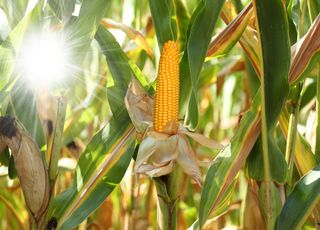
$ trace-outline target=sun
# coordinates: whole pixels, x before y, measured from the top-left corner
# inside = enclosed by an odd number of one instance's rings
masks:
[[[22,77],[24,78],[31,87],[36,89],[43,88],[50,88],[66,79],[71,74],[70,67],[70,63],[71,59],[68,47],[62,32],[44,31],[39,32],[33,33],[26,38],[22,44],[20,52],[17,59],[17,65]]]

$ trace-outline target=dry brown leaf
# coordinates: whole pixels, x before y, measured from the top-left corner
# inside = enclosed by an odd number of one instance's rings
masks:
[[[220,150],[224,148],[225,146],[218,142],[212,139],[208,138],[203,135],[196,133],[190,132],[185,128],[181,125],[180,124],[179,131],[177,132],[185,134],[192,138],[194,140],[202,145],[213,149],[217,149]]]
[[[179,136],[179,154],[177,160],[178,164],[182,167],[183,171],[194,179],[197,184],[201,187],[202,187],[203,182],[200,169],[197,160],[196,156],[188,141],[184,136],[180,135]]]
[[[261,214],[259,206],[258,195],[258,187],[256,183],[257,182],[252,181],[252,182],[248,187],[247,194],[245,200],[245,208],[244,206],[245,211],[244,212],[245,214],[243,218],[243,228],[249,230],[261,229],[262,230],[266,228],[265,223]]]
[[[112,200],[109,198],[102,203],[102,204],[99,209],[98,222],[99,226],[101,226],[101,229],[108,229],[112,227],[112,223],[113,205]]]

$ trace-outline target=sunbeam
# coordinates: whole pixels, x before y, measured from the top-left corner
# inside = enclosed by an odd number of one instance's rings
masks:
[[[26,38],[22,45],[20,53],[17,59],[17,64],[22,76],[28,83],[31,87],[36,89],[43,88],[49,88],[63,81],[72,74],[72,69],[70,68],[71,60],[69,49],[62,34],[58,32],[46,31],[32,34]]]

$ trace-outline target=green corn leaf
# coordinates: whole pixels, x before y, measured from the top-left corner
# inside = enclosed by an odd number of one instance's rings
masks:
[[[113,36],[104,27],[100,26],[98,31],[96,37],[107,60],[109,68],[113,78],[114,85],[108,89],[108,99],[113,115],[107,126],[97,133],[93,138],[80,158],[76,170],[75,178],[71,187],[57,197],[51,206],[51,212],[47,219],[54,218],[58,219],[58,229],[71,229],[79,224],[93,211],[99,206],[112,191],[117,184],[121,181],[134,153],[135,140],[134,135],[135,132],[124,104],[124,98],[131,76],[131,70],[126,56]]]
[[[100,45],[102,51],[106,57],[107,62],[114,81],[114,85],[109,87],[107,92],[109,104],[111,108],[112,113],[116,114],[118,110],[125,108],[124,102],[124,98],[126,94],[128,86],[131,80],[131,76],[133,75],[130,65],[128,61],[128,57],[126,55],[122,50],[120,46],[110,32],[102,26],[100,26],[97,33],[96,38]]]
[[[259,1],[257,0],[253,2],[258,26],[258,36],[261,47],[261,58],[262,62],[261,69],[261,95],[262,109],[261,113],[262,133],[262,144],[264,179],[266,190],[264,202],[259,204],[267,211],[264,213],[267,229],[273,229],[274,224],[273,207],[273,193],[269,192],[273,184],[272,180],[281,183],[285,182],[286,178],[287,165],[284,159],[283,154],[278,146],[274,137],[274,132],[278,119],[280,113],[288,93],[288,75],[290,64],[290,47],[288,23],[284,4],[281,0]],[[273,156],[276,155],[278,159],[282,159],[282,173],[278,172],[275,178],[273,171],[278,170],[274,167]]]
[[[17,24],[21,22],[25,16],[28,4],[28,1],[16,0],[12,0],[10,1],[2,1],[0,2],[0,6],[4,11],[6,14],[9,23],[11,28],[14,28]]]
[[[134,128],[131,126],[129,117],[126,110],[116,113],[117,119],[112,118],[107,126],[95,135],[81,156],[78,163],[75,176],[72,185],[64,192],[58,195],[52,203],[50,208],[50,212],[47,219],[56,218],[58,222],[58,229],[71,229],[79,224],[92,212],[99,206],[121,180],[125,173],[134,152]]]
[[[214,218],[216,219],[223,215],[228,209],[230,207],[230,203],[234,194],[236,180],[233,180],[232,184],[229,186],[223,195],[219,203],[215,209],[211,212],[207,219],[210,220]],[[199,219],[195,220],[192,225],[189,229],[195,229],[193,230],[199,229]]]
[[[109,57],[108,59],[107,59],[112,76],[118,78],[114,80],[116,80],[121,87],[110,86],[107,91],[107,95],[112,112],[116,112],[119,107],[121,109],[124,105],[122,99],[126,93],[127,86],[131,79],[131,75],[134,74],[141,84],[146,87],[147,83],[141,71],[135,64],[130,62],[130,61],[124,53],[119,45],[114,38],[108,31],[107,29],[102,26],[100,26],[96,35],[96,39],[101,46],[103,52],[107,52]],[[70,122],[70,126],[66,127],[64,138],[64,143],[68,143],[72,140],[75,135],[86,127],[94,118],[93,114],[97,114],[101,107],[101,103],[106,103],[102,99],[106,98],[105,93],[106,95],[105,85],[98,85],[94,93],[92,93],[96,96],[90,98],[89,102],[88,100],[89,107],[85,106],[74,112],[73,120],[74,122]],[[119,57],[122,61],[117,60]]]
[[[73,12],[75,8],[76,0],[49,0],[48,3],[53,11],[54,11],[57,17],[61,20],[71,17]]]
[[[179,65],[179,70],[180,72],[179,76],[180,84],[180,89],[179,112],[179,117],[183,117],[184,116],[187,109],[187,106],[189,99],[191,91],[191,82],[189,69],[188,64],[188,59],[187,50],[185,50]]]
[[[300,106],[300,110],[304,108],[307,104],[311,102],[314,97],[315,97],[317,89],[316,82],[315,80],[305,87],[305,88],[302,93],[301,98]]]
[[[301,37],[305,35],[310,27],[311,23],[309,12],[309,8],[308,6],[309,2],[308,0],[306,1],[297,1],[298,7],[301,9],[296,9],[297,12],[299,16],[298,16],[299,18],[298,23],[299,23],[297,27],[298,29],[298,37]]]
[[[174,22],[172,21],[172,17],[174,12],[174,8],[173,3],[171,0],[149,0],[149,4],[152,17],[153,21],[160,50],[162,50],[162,48],[163,44],[170,40],[176,40],[176,26]]]
[[[288,75],[290,64],[290,48],[288,28],[288,24],[283,3],[279,0],[274,0],[270,1],[255,1],[254,6],[259,26],[259,36],[261,44],[262,56],[263,63],[262,68],[261,82],[262,88],[262,142],[264,161],[265,180],[273,179],[280,183],[285,181],[286,173],[278,174],[276,178],[272,178],[271,171],[274,171],[271,154],[276,154],[278,158],[284,158],[281,151],[277,145],[273,134],[277,121],[279,115],[284,103],[286,97],[288,93]],[[282,159],[283,164],[281,168],[287,168],[284,159]]]
[[[294,25],[296,33],[296,37],[295,40],[297,39],[297,35],[299,23],[300,17],[300,8],[299,4],[300,4],[298,0],[290,0],[288,3],[287,7],[287,11],[289,22],[290,24],[290,22]]]
[[[186,49],[184,53],[183,61],[185,61],[183,69],[180,69],[182,78],[180,82],[186,81],[185,85],[181,84],[181,90],[188,91],[185,87],[190,82],[186,78],[190,76],[191,82],[191,91],[182,93],[187,96],[191,95],[187,111],[185,122],[186,126],[190,129],[193,130],[197,127],[198,123],[198,103],[197,96],[198,78],[204,62],[212,35],[213,31],[223,5],[224,0],[201,0],[196,9],[192,15],[189,27]]]
[[[251,98],[255,95],[260,86],[259,76],[257,74],[254,69],[254,68],[251,63],[249,59],[250,58],[245,57],[245,65],[247,72],[248,79],[249,83],[249,86]]]
[[[17,75],[13,75],[13,70],[14,72],[16,54],[19,52],[20,48],[22,42],[25,37],[25,35],[33,29],[32,25],[35,25],[39,23],[41,18],[41,7],[38,3],[28,14],[24,16],[21,20],[12,30],[9,34],[7,38],[1,43],[0,48],[0,72],[1,76],[0,81],[0,89],[7,84],[9,79],[15,79]]]
[[[254,179],[255,180],[259,181],[263,181],[265,177],[263,167],[262,143],[262,139],[260,135],[246,162],[246,170],[249,177]],[[275,152],[270,152],[269,159],[271,165],[272,163],[272,169],[274,169],[270,171],[271,178],[278,182],[282,182],[285,178],[282,177],[287,174],[286,173],[286,162],[283,156],[278,154],[275,154]]]
[[[191,80],[194,90],[198,89],[197,88],[198,78],[200,72],[207,53],[208,48],[216,22],[218,18],[224,2],[223,0],[219,0],[211,1],[202,0],[196,9],[191,18],[191,25],[189,34],[187,42],[188,58],[190,73]]]
[[[19,194],[14,193],[8,189],[8,188],[3,185],[1,185],[0,194],[0,205],[3,205],[13,214],[11,218],[8,218],[8,222],[7,224],[8,228],[13,229],[26,229],[24,223],[26,219],[27,215],[27,211],[25,208],[25,203],[21,202]],[[6,218],[5,212],[0,212],[0,219],[2,219]]]
[[[309,18],[310,16],[311,21],[314,21],[317,16],[319,15],[320,11],[320,3],[319,1],[311,0],[307,0],[308,2]]]
[[[92,94],[84,104],[80,107],[74,110],[72,116],[71,120],[65,128],[64,127],[63,143],[67,145],[83,130],[94,120],[95,114],[99,114],[101,108],[105,108],[106,112],[107,113],[111,111],[107,102],[106,92],[104,82],[100,82],[95,88]]]
[[[37,4],[16,26],[11,32],[4,42],[0,45],[0,68],[1,78],[7,86],[9,83],[9,78],[14,83],[12,89],[7,91],[5,86],[2,92],[4,96],[9,98],[8,108],[6,110],[6,114],[12,115],[22,122],[25,127],[29,132],[34,140],[36,140],[38,145],[41,147],[45,144],[44,135],[40,120],[37,113],[36,106],[35,95],[23,80],[16,81],[17,77],[14,73],[15,62],[14,64],[15,57],[14,53],[18,53],[24,38],[26,34],[32,30],[32,24],[39,24],[41,17],[41,5]]]
[[[260,97],[259,92],[254,101],[250,110],[243,116],[238,129],[230,144],[225,149],[221,151],[212,163],[207,173],[202,191],[200,203],[199,220],[199,224],[200,228],[204,224],[212,210],[216,208],[218,204],[221,200],[224,194],[243,165],[258,137],[260,132],[260,122],[261,118],[259,113]]]
[[[316,204],[320,201],[320,165],[319,165],[310,171],[303,177],[299,181],[295,186],[292,192],[287,199],[278,218],[277,222],[276,229],[280,230],[300,229],[308,217],[311,213]]]
[[[82,62],[90,46],[91,41],[93,40],[94,36],[97,32],[100,21],[103,17],[108,7],[111,3],[111,1],[99,0],[83,0],[82,3],[79,15],[75,21],[69,24],[65,27],[64,32],[67,39],[66,43],[70,45],[71,51],[70,51],[74,58],[74,64],[78,64]]]
[[[21,80],[18,80],[10,92],[10,98],[8,107],[6,112],[7,114],[17,118],[24,126],[28,131],[33,139],[37,142],[38,145],[41,149],[45,144],[45,139],[43,130],[41,122],[37,112],[36,103],[36,96],[34,92],[27,86],[26,87],[27,83]]]
[[[174,0],[175,11],[176,15],[176,21],[178,29],[178,41],[180,49],[180,50],[184,50],[185,48],[186,43],[187,39],[187,33],[190,17],[182,1],[180,0]]]

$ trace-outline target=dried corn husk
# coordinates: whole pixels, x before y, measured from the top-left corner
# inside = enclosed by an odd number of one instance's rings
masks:
[[[23,126],[14,118],[7,116],[5,117],[0,117],[0,137],[4,142],[10,148],[13,155],[17,172],[21,185],[24,194],[25,200],[30,212],[36,221],[38,222],[48,207],[50,189],[49,186],[48,174],[44,163],[42,159],[42,155],[40,149]]]
[[[134,79],[130,85],[125,98],[125,103],[132,122],[140,136],[139,137],[143,136],[137,156],[135,167],[135,173],[139,173],[147,175],[151,177],[157,177],[169,174],[173,169],[176,164],[180,165],[184,172],[193,178],[198,185],[202,186],[202,178],[201,173],[195,153],[188,141],[186,135],[201,144],[214,149],[221,149],[225,147],[219,143],[200,134],[189,132],[181,123],[179,125],[177,133],[173,135],[155,131],[153,125],[153,117],[154,99],[149,96],[140,85],[137,80]],[[168,122],[164,128],[164,130],[170,130],[177,124],[172,124],[172,122]]]
[[[137,132],[141,134],[144,134],[149,127],[152,126],[153,122],[153,115],[154,101],[145,91],[141,85],[137,82],[134,78],[129,86],[125,99],[125,104],[132,122],[135,127]]]
[[[54,125],[56,121],[57,111],[57,97],[53,96],[49,91],[43,90],[38,93],[36,98],[37,110],[40,119],[44,128],[45,133],[47,138],[52,135],[53,129],[53,123]]]
[[[2,137],[0,137],[0,155],[2,152],[7,146]]]

